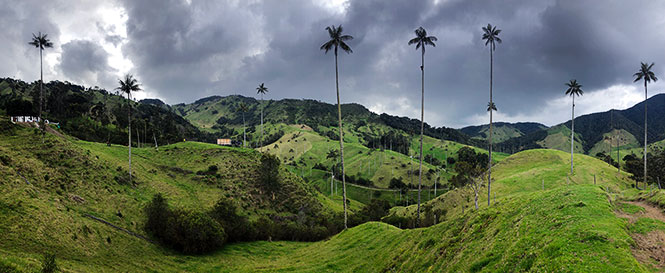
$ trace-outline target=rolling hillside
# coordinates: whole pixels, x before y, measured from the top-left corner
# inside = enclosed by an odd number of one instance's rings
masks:
[[[604,143],[609,141],[606,137],[614,137],[615,143],[618,137],[621,147],[639,147],[644,145],[644,101],[624,110],[613,110],[576,117],[575,121],[576,141],[581,147],[580,151],[594,156]],[[571,125],[571,121],[566,122],[543,130],[539,130],[519,137],[509,139],[497,144],[497,151],[510,152],[536,148],[551,148],[565,150],[563,140],[566,130],[559,127],[568,127],[568,138],[570,138],[569,129]],[[653,143],[665,139],[665,120],[661,118],[665,113],[665,94],[657,94],[647,99],[648,109],[647,127],[648,131],[648,142]],[[564,135],[550,137],[562,133]],[[568,139],[568,151],[570,143]]]
[[[58,122],[63,131],[82,140],[127,145],[128,110],[127,100],[117,93],[114,94],[98,88],[87,88],[67,82],[54,81],[44,84],[44,109],[43,116],[53,122]],[[161,145],[178,142],[184,139],[197,140],[205,142],[213,142],[214,137],[201,131],[186,120],[162,106],[158,106],[148,103],[131,102],[132,110],[132,142],[154,146],[156,142]],[[18,80],[7,78],[0,78],[0,108],[8,115],[37,115],[39,107],[39,87],[38,82],[28,83]]]
[[[503,122],[497,122],[493,124],[493,143],[498,143],[513,138],[519,137],[533,132],[538,130],[542,130],[548,127],[540,123],[528,122],[509,123]],[[489,133],[489,124],[473,126],[468,126],[460,129],[461,132],[466,134],[475,139],[483,140],[487,140]]]
[[[133,169],[135,176],[131,184],[127,174],[127,147],[82,141],[63,135],[47,133],[43,144],[37,129],[10,124],[5,116],[0,118],[0,219],[0,270],[4,272],[3,265],[22,271],[38,268],[43,254],[55,252],[61,267],[78,272],[103,271],[170,271],[185,257],[143,239],[151,237],[144,231],[145,216],[143,209],[156,193],[160,193],[168,199],[173,207],[194,211],[209,210],[220,199],[228,200],[237,206],[239,214],[247,217],[251,222],[269,218],[276,222],[309,221],[318,218],[327,220],[340,219],[341,202],[333,202],[297,177],[281,167],[278,192],[268,189],[257,178],[261,172],[260,153],[248,149],[226,148],[204,143],[186,142],[160,147],[158,151],[153,148],[133,148]],[[134,234],[129,234],[91,218],[101,218]],[[357,202],[351,202],[351,209],[355,211],[360,208]],[[209,166],[217,166],[212,173]]]

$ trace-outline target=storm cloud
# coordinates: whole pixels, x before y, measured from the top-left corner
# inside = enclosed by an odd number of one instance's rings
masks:
[[[576,100],[580,114],[630,106],[642,99],[640,85],[632,83],[632,75],[639,67],[639,62],[654,62],[657,76],[663,73],[665,36],[657,35],[665,26],[665,2],[641,0],[634,1],[602,0],[585,1],[523,0],[492,1],[434,0],[421,1],[389,0],[312,1],[308,0],[268,1],[156,0],[137,1],[123,0],[80,5],[73,1],[44,5],[40,2],[3,3],[0,9],[0,25],[11,30],[0,34],[7,42],[0,53],[1,76],[29,77],[36,59],[25,45],[31,33],[44,29],[59,42],[48,62],[52,68],[53,77],[113,89],[111,79],[127,72],[134,73],[145,89],[143,96],[158,97],[169,103],[191,102],[204,96],[238,94],[254,97],[256,85],[264,82],[269,89],[268,98],[309,98],[335,102],[333,53],[324,54],[319,48],[328,38],[324,27],[343,24],[344,32],[356,38],[348,43],[354,49],[352,54],[339,54],[341,101],[361,103],[376,112],[419,117],[420,97],[420,52],[407,44],[415,29],[422,26],[439,39],[436,46],[427,48],[425,59],[425,120],[433,125],[458,127],[487,122],[486,104],[489,98],[489,50],[481,39],[482,27],[490,23],[503,30],[500,35],[503,40],[494,53],[494,99],[499,110],[495,117],[500,121],[536,121],[551,125],[569,120],[570,100],[564,96],[564,83],[573,78],[582,83],[586,95]],[[65,15],[70,8],[80,13],[91,11],[98,16],[84,16],[80,22]],[[660,81],[650,88],[651,95],[663,92],[663,85]],[[38,14],[39,21],[28,20]]]

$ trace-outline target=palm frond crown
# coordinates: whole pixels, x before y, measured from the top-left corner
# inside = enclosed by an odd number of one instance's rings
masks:
[[[484,33],[481,40],[485,40],[485,46],[490,45],[493,51],[496,47],[497,43],[501,44],[502,40],[498,36],[501,32],[502,31],[495,26],[491,26],[493,25],[489,24],[485,27],[481,27]]]
[[[346,35],[342,34],[343,30],[342,24],[337,27],[333,25],[325,28],[327,29],[330,39],[330,40],[323,44],[320,48],[321,50],[325,50],[325,54],[326,53],[333,48],[336,54],[338,46],[344,51],[348,53],[353,53],[352,49],[344,41],[349,41],[354,38],[350,35]]]
[[[53,48],[53,43],[48,39],[48,35],[46,34],[42,34],[40,31],[36,36],[33,32],[32,36],[33,35],[31,42],[29,42],[29,44],[41,49],[49,48]]]
[[[416,50],[421,48],[422,46],[422,50],[425,51],[425,46],[428,45],[435,47],[436,45],[435,43],[438,39],[434,36],[427,36],[427,31],[422,27],[420,27],[414,31],[416,35],[416,37],[410,40],[409,39],[408,45],[412,45],[415,44],[416,46]]]
[[[580,85],[574,78],[572,81],[571,79],[568,83],[564,84],[569,87],[568,88],[565,93],[566,95],[575,96],[580,96],[584,93],[582,89],[581,90],[582,85]]]
[[[255,89],[257,90],[257,94],[264,94],[268,92],[268,88],[264,86],[264,83],[262,83]]]
[[[494,102],[489,102],[487,106],[487,110],[488,112],[492,110],[494,111],[498,111],[497,110],[496,106]]]
[[[654,63],[649,64],[645,63],[644,64],[642,61],[640,70],[636,73],[634,75],[635,79],[634,82],[636,82],[642,80],[642,79],[647,83],[652,81],[655,82],[658,80],[653,71],[650,70],[654,67]]]
[[[138,91],[142,90],[139,85],[137,80],[130,74],[126,74],[124,78],[124,81],[123,79],[119,79],[119,85],[121,85],[115,89],[128,94],[131,92]]]

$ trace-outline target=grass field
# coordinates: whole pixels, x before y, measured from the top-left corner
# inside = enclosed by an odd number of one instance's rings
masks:
[[[122,184],[122,176],[126,171],[126,147],[85,142],[48,134],[43,144],[35,129],[17,128],[0,120],[0,178],[0,269],[33,272],[39,270],[43,253],[55,253],[59,265],[66,272],[417,272],[648,272],[655,269],[640,264],[631,254],[632,234],[665,228],[661,223],[642,219],[632,225],[615,215],[615,210],[640,211],[632,207],[615,207],[617,198],[641,198],[657,204],[665,204],[665,196],[659,191],[646,195],[633,189],[625,173],[617,175],[616,169],[592,157],[575,154],[575,173],[569,176],[569,154],[554,150],[529,150],[502,159],[493,169],[493,190],[498,194],[491,208],[486,206],[486,192],[480,191],[480,210],[472,209],[472,196],[468,188],[447,191],[425,205],[447,211],[439,224],[426,228],[403,230],[384,223],[370,222],[344,231],[326,240],[311,243],[262,241],[231,244],[214,253],[192,256],[177,253],[119,231],[85,216],[89,213],[142,235],[142,208],[155,192],[165,193],[173,206],[195,209],[208,209],[221,195],[236,200],[244,214],[254,217],[279,210],[252,182],[258,164],[258,153],[250,149],[224,148],[213,145],[189,142],[160,147],[159,151],[149,148],[133,149],[133,166],[136,184]],[[299,164],[281,172],[291,183],[285,192],[299,192],[294,200],[314,200],[332,211],[341,211],[339,194],[329,197],[329,175],[313,169],[306,184],[296,177]],[[316,160],[313,152],[319,144],[336,146],[304,132],[290,142],[306,146],[294,161]],[[395,200],[395,192],[374,189],[353,191],[354,186],[349,186],[349,195],[354,197],[349,206],[355,210],[362,208],[361,203],[377,195]],[[219,167],[220,178],[196,175],[214,164]],[[369,155],[360,147],[362,154],[380,162],[380,155]],[[394,208],[407,216],[413,208]]]

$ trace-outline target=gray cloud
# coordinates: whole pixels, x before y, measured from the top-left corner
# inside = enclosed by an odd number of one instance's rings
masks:
[[[342,24],[346,32],[356,38],[349,42],[354,54],[340,53],[340,89],[343,102],[359,102],[377,111],[419,117],[420,89],[419,52],[406,44],[417,27],[422,26],[439,38],[436,48],[428,48],[426,55],[426,121],[434,125],[459,126],[485,122],[489,80],[489,53],[481,38],[481,27],[489,23],[498,25],[503,41],[495,53],[494,96],[500,120],[540,121],[552,125],[569,119],[566,106],[554,107],[553,102],[563,103],[564,82],[574,77],[581,82],[588,95],[580,99],[580,113],[627,104],[621,101],[614,102],[603,97],[619,100],[630,97],[633,102],[640,86],[633,88],[631,76],[637,69],[640,61],[656,62],[656,74],[662,74],[664,36],[657,34],[665,25],[660,18],[665,10],[665,2],[642,0],[633,1],[605,0],[578,1],[538,0],[477,1],[455,0],[349,0],[341,13],[315,1],[305,0],[272,1],[154,0],[141,1],[119,0],[127,16],[125,39],[114,30],[98,25],[98,31],[107,33],[103,40],[116,46],[122,45],[122,54],[135,65],[132,69],[147,91],[170,103],[190,102],[204,96],[233,94],[254,95],[254,88],[264,81],[270,90],[269,98],[311,98],[335,102],[333,56],[318,49],[328,39],[325,26]],[[22,44],[29,39],[30,32],[43,28],[52,33],[57,40],[58,26],[49,19],[49,13],[66,12],[54,4],[46,8],[40,2],[0,5],[0,26],[12,26],[0,35],[0,39],[11,41],[6,46],[11,50],[0,52],[0,60],[10,65],[0,68],[0,74],[24,77],[37,58]],[[60,67],[69,67],[67,77],[87,82],[91,80],[84,71],[74,69],[75,58],[64,58],[67,52],[89,53],[87,60],[100,59],[94,45],[80,46],[63,51]],[[96,66],[82,60],[85,70],[110,72],[106,65]],[[659,93],[665,85],[659,82],[649,89]],[[94,8],[89,3],[80,8]]]
[[[0,75],[22,78],[28,82],[39,78],[39,50],[32,46],[28,45],[32,37],[32,33],[36,33],[40,32],[48,34],[49,39],[57,46],[59,42],[60,31],[56,24],[49,18],[48,14],[52,3],[43,3],[40,1],[8,1],[0,0],[0,26],[2,26],[2,31],[0,31],[0,41],[3,41],[1,46],[0,57]],[[45,70],[45,76],[47,79],[51,72]]]
[[[108,60],[109,54],[99,45],[93,42],[84,40],[75,40],[62,45],[61,59],[58,67],[63,73],[67,77],[73,81],[90,86],[96,85],[109,87],[114,85],[117,71],[108,65]]]

